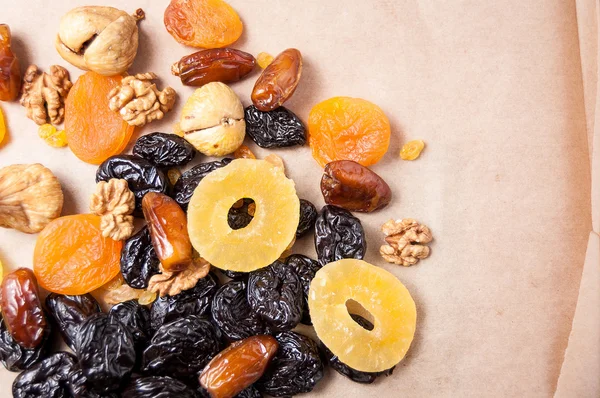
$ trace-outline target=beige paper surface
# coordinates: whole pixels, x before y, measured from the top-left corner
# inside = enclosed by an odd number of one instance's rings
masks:
[[[305,120],[315,102],[337,95],[363,97],[380,105],[389,117],[394,131],[390,151],[374,168],[394,189],[393,205],[375,214],[360,215],[369,240],[367,260],[394,272],[413,294],[419,313],[416,338],[410,351],[393,375],[370,386],[357,385],[330,370],[311,396],[346,397],[380,396],[384,397],[551,396],[555,391],[573,319],[591,224],[590,166],[575,1],[551,0],[484,2],[472,0],[452,2],[382,0],[377,2],[308,0],[280,2],[230,0],[245,22],[245,34],[235,46],[255,54],[263,50],[274,54],[288,47],[299,47],[306,59],[301,85],[287,105]],[[95,167],[78,161],[69,150],[50,149],[36,135],[36,127],[17,104],[1,104],[11,131],[10,143],[0,149],[0,164],[41,162],[52,169],[63,183],[67,200],[64,215],[87,211],[88,198],[94,187]],[[41,0],[17,3],[2,0],[2,21],[12,25],[16,50],[24,64],[35,63],[44,69],[55,63],[68,67],[74,78],[81,73],[61,59],[52,46],[60,16],[84,0],[49,3]],[[194,50],[176,44],[161,24],[166,1],[128,1],[128,12],[142,6],[148,15],[141,24],[140,51],[132,72],[154,71],[180,94],[177,109],[161,122],[150,125],[143,132],[168,131],[191,90],[169,74],[170,64]],[[413,217],[430,226],[434,235],[431,258],[407,269],[383,263],[376,251],[382,241],[379,226],[389,218]],[[318,185],[322,173],[306,147],[274,151],[285,159],[289,176],[296,180],[299,196],[323,205]],[[8,269],[30,265],[36,237],[0,229],[0,257]],[[399,161],[398,150],[409,139],[423,139],[428,145],[417,162]],[[246,105],[256,74],[233,87]],[[10,384],[15,375],[0,369],[0,397],[10,396]],[[298,242],[294,250],[313,256],[315,252],[309,237]],[[260,156],[268,153],[253,147]],[[116,6],[121,2],[100,2]]]

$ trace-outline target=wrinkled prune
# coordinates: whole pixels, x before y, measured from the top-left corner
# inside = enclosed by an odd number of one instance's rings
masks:
[[[185,211],[194,192],[194,191],[202,179],[211,172],[217,169],[225,166],[230,163],[233,159],[225,158],[219,161],[214,161],[200,164],[183,173],[181,177],[178,179],[173,188],[173,197]]]
[[[195,148],[184,139],[174,134],[168,134],[157,132],[141,136],[137,141],[132,150],[134,155],[145,159],[157,166],[166,168],[185,165],[193,159],[196,153]]]
[[[216,293],[213,300],[211,311],[213,320],[229,340],[240,340],[255,335],[264,334],[266,331],[264,322],[259,315],[253,312],[247,301],[247,289],[246,282],[242,280],[233,280],[222,286]]]
[[[78,330],[81,323],[90,316],[101,311],[99,304],[90,294],[75,296],[52,293],[46,297],[45,304],[51,318],[59,331],[65,342],[71,349],[75,350],[75,340],[78,334]]]
[[[130,155],[117,155],[109,158],[100,165],[96,174],[96,182],[107,181],[114,178],[127,180],[129,189],[134,193],[136,201],[136,214],[141,215],[141,202],[146,193],[151,192],[167,193],[168,180],[164,172],[147,160],[145,159]]]
[[[239,393],[236,397],[237,398],[262,398],[263,396],[261,392],[253,386],[250,386],[244,390]]]
[[[304,145],[306,141],[306,128],[300,119],[292,112],[284,107],[280,107],[268,112],[259,111],[253,104],[245,109],[246,132],[254,141],[259,146],[265,148],[270,148],[285,147],[297,145]]]
[[[86,383],[87,380],[80,369],[76,367],[68,376],[67,387],[71,398],[118,398],[121,396],[117,393],[105,393],[101,394],[94,391],[89,388]]]
[[[136,360],[136,355],[133,336],[123,323],[103,313],[97,313],[88,318],[79,326],[79,334],[76,340],[76,350],[81,368],[89,386],[97,392],[108,392],[118,390],[122,384],[126,382],[134,367]]]
[[[122,398],[196,398],[197,396],[195,392],[182,382],[167,376],[152,376],[139,378],[131,382],[125,389],[122,395]]]
[[[37,280],[32,270],[27,268],[20,268],[5,276],[0,287],[0,306],[6,327],[15,341],[23,347],[29,349],[33,349],[40,345],[49,326],[39,298],[39,294]]]
[[[310,287],[310,284],[316,273],[321,267],[321,265],[317,261],[313,260],[306,256],[299,254],[293,254],[286,258],[286,263],[293,267],[301,282],[303,290],[303,298],[304,300],[302,318],[301,323],[311,325],[311,322],[308,305],[308,295]]]
[[[331,367],[339,373],[358,383],[367,384],[373,383],[377,377],[383,375],[388,376],[392,374],[394,368],[381,372],[364,372],[356,370],[342,363],[337,356],[332,353],[321,341],[319,344],[319,348],[323,354],[323,356],[327,361]],[[359,325],[368,330],[372,330],[374,325],[366,319],[356,314],[351,314],[351,316]]]
[[[314,227],[316,220],[318,216],[318,212],[315,206],[310,202],[308,200],[300,199],[300,218],[296,233],[296,238],[300,237],[304,235]]]
[[[66,386],[69,375],[76,365],[76,360],[73,355],[65,352],[57,352],[35,365],[21,373],[13,382],[12,391],[14,398],[33,398],[37,397],[52,398],[66,398],[71,397]]]
[[[218,288],[218,280],[213,273],[209,273],[206,277],[200,279],[192,289],[186,290],[174,296],[167,296],[158,298],[152,305],[151,310],[151,326],[153,330],[157,330],[161,325],[189,315],[207,316],[210,312],[211,304],[214,295]]]
[[[226,276],[232,279],[237,280],[242,279],[246,280],[247,278],[249,273],[245,272],[234,271],[228,270],[223,270],[219,269],[220,272]]]
[[[275,337],[279,343],[279,349],[267,370],[261,379],[256,383],[256,387],[263,392],[276,397],[285,396],[290,396],[301,393],[310,392],[323,376],[324,366],[321,360],[317,346],[315,342],[309,338],[300,334],[293,332],[278,333]]]
[[[126,283],[133,288],[138,289],[146,289],[150,279],[153,275],[159,273],[159,265],[160,263],[153,246],[149,230],[146,225],[137,233],[127,240],[121,253],[120,266],[122,275]]]
[[[169,376],[183,380],[197,383],[197,375],[220,350],[221,346],[221,335],[214,325],[208,320],[195,315],[189,315],[185,317],[163,325],[158,329],[151,340],[150,344],[143,354],[142,370],[144,374]]]
[[[241,207],[231,207],[228,213],[228,221],[229,227],[235,230],[240,229],[245,227],[252,221],[253,217],[248,210],[249,205],[255,202],[251,199],[244,198],[243,203]]]
[[[133,337],[134,343],[139,356],[141,357],[140,353],[145,349],[151,337],[150,322],[150,312],[147,307],[139,304],[137,300],[131,300],[119,303],[112,307],[109,313],[110,317],[117,319],[129,330]]]
[[[303,293],[301,281],[291,265],[277,261],[269,266],[250,273],[248,278],[247,293],[248,301],[251,307],[267,324],[271,330],[278,331],[291,330],[301,321],[303,306]]]
[[[363,259],[366,251],[366,240],[363,228],[359,219],[355,217],[347,210],[331,205],[325,205],[315,223],[315,235],[314,242],[319,261],[322,265],[345,258]]]
[[[24,370],[30,367],[45,357],[47,350],[50,333],[50,328],[46,329],[45,334],[40,345],[33,349],[28,349],[24,348],[15,342],[3,321],[1,314],[0,315],[0,360],[7,370],[15,372]]]

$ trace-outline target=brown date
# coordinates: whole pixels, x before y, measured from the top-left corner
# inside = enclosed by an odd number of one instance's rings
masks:
[[[212,49],[202,50],[182,58],[171,67],[172,74],[179,77],[184,85],[193,86],[201,86],[208,83],[217,81],[225,83],[237,82],[253,70],[256,62],[254,57],[250,54],[239,50],[227,48]]]
[[[391,201],[392,193],[389,186],[380,176],[356,162],[348,160],[341,160],[328,163],[325,167],[323,176],[321,182],[321,190],[326,203],[332,205],[344,208],[351,211],[366,212],[370,212],[384,207]]]
[[[179,205],[175,200],[164,194],[155,192],[149,192],[143,197],[142,204],[143,213],[149,229],[153,246],[162,266],[164,271],[170,272],[184,270],[192,261],[192,248],[188,233],[186,215]]]
[[[208,392],[212,398],[230,398],[235,396],[240,392],[254,383],[262,376],[271,359],[275,354],[278,348],[278,342],[274,337],[267,335],[257,335],[235,342],[212,359],[204,369],[199,378],[201,384]]]
[[[43,339],[48,324],[39,297],[37,281],[33,271],[27,268],[21,268],[5,276],[0,289],[0,306],[4,319],[4,323],[15,342],[27,349],[33,349],[40,345]]]
[[[7,101],[15,100],[19,92],[21,81],[21,76],[19,62],[17,58],[11,49],[11,34],[9,26],[5,24],[0,24],[0,100]]]
[[[252,101],[256,108],[264,112],[270,111],[280,106],[293,95],[301,76],[302,68],[302,54],[296,49],[290,48],[280,53],[262,73],[255,84],[251,96]]]

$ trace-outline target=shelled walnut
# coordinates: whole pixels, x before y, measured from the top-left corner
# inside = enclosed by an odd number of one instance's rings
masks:
[[[194,287],[200,279],[204,278],[209,273],[211,265],[204,259],[200,257],[196,257],[184,271],[168,272],[163,269],[162,264],[160,267],[162,274],[157,274],[152,276],[149,282],[148,291],[157,293],[162,297],[167,295],[172,296],[179,294],[180,292]]]
[[[433,240],[431,232],[427,226],[420,224],[415,220],[409,218],[400,220],[390,220],[382,225],[381,230],[386,236],[385,240],[388,244],[380,246],[380,254],[386,261],[404,266],[409,266],[414,265],[421,259],[427,258],[430,253],[430,248],[425,245]]]
[[[39,125],[49,122],[54,125],[62,123],[65,111],[64,106],[64,102],[72,85],[70,80],[68,71],[63,67],[56,65],[50,66],[50,73],[41,72],[36,65],[30,65],[27,69],[23,80],[22,95],[20,102],[27,110],[27,117],[31,119]]]
[[[175,91],[172,87],[167,87],[161,91],[151,81],[157,78],[156,74],[149,72],[123,78],[120,85],[112,90],[110,94],[109,107],[112,111],[118,112],[129,125],[138,126],[140,127],[154,120],[159,120],[163,118],[165,113],[169,112],[173,107],[176,95]]]
[[[90,203],[90,210],[95,214],[101,216],[101,228],[103,236],[108,237],[114,240],[123,240],[132,236],[134,231],[133,216],[130,215],[135,208],[135,197],[132,191],[128,187],[127,181],[120,179],[111,179],[108,181],[99,181],[96,187],[96,192],[92,195]]]

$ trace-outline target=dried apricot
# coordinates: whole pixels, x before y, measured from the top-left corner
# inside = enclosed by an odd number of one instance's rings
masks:
[[[227,46],[233,43],[241,36],[243,29],[243,24],[235,10],[229,4],[222,0],[172,0],[164,13],[164,23],[167,31],[181,44],[202,48],[219,48]]]
[[[382,110],[376,105],[363,99],[346,97],[334,97],[315,105],[311,110],[308,123],[308,140],[314,158],[322,166],[334,160],[352,160],[364,166],[368,166],[377,163],[387,151],[390,140],[391,130],[389,121]]]
[[[123,242],[102,237],[101,222],[101,217],[90,214],[80,214],[58,218],[48,224],[38,237],[34,252],[34,271],[40,286],[52,292],[70,295],[78,295],[87,293],[102,286],[118,274],[120,269],[120,256]]]
[[[87,72],[78,79],[71,89],[65,103],[65,130],[70,148],[77,157],[87,163],[99,164],[111,156],[121,153],[127,145],[135,129],[124,121],[119,114],[110,110],[108,105],[110,92],[121,83],[122,76],[106,77],[93,72]]]

